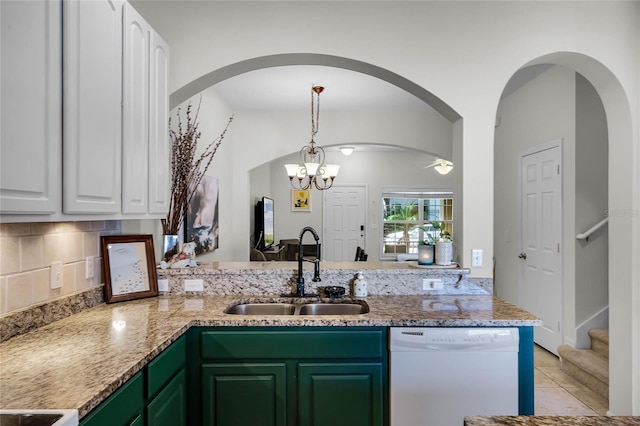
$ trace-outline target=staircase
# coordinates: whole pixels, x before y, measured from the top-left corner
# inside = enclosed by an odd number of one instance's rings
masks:
[[[568,345],[561,345],[558,349],[561,369],[567,374],[604,398],[608,400],[609,392],[609,329],[591,329],[588,333],[591,339],[591,349],[576,349]]]

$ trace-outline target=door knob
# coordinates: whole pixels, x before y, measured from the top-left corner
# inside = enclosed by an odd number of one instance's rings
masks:
[[[527,256],[526,253],[521,253],[517,256],[521,259],[526,260]]]

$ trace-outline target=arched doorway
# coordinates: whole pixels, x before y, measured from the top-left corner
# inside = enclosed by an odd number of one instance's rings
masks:
[[[632,297],[637,291],[638,272],[634,268],[631,256],[635,248],[637,257],[638,226],[634,227],[633,214],[634,196],[637,203],[638,181],[634,169],[633,129],[630,112],[631,108],[624,89],[613,73],[602,64],[589,57],[575,53],[561,52],[542,56],[526,64],[523,68],[536,65],[557,65],[578,73],[592,85],[600,99],[606,113],[606,134],[609,140],[608,159],[608,196],[607,211],[602,213],[609,216],[608,262],[609,266],[608,285],[610,341],[610,412],[615,413],[632,413],[634,401],[638,400],[637,392],[640,384],[640,363],[638,354],[640,324],[629,321],[640,307],[638,301]],[[575,318],[574,291],[564,291],[563,295],[572,297],[563,301],[564,311],[563,318]],[[497,223],[494,232],[494,245],[506,239]],[[565,232],[565,244],[571,239],[566,236],[576,233],[572,229]],[[564,286],[574,287],[574,283],[564,282]],[[574,276],[568,278],[575,280]]]

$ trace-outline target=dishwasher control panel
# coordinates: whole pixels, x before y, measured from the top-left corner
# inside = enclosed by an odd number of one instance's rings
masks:
[[[392,327],[390,337],[390,350],[428,350],[436,348],[445,349],[457,348],[461,350],[470,347],[474,349],[483,348],[487,350],[518,350],[519,336],[517,328],[504,328],[472,327],[468,328],[426,327],[415,328],[411,327]]]

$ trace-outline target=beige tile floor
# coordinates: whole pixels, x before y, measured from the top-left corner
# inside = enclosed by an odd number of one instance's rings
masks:
[[[535,415],[605,415],[608,408],[608,401],[585,387],[580,383],[568,376],[560,370],[558,357],[535,344],[534,352],[535,382]]]

